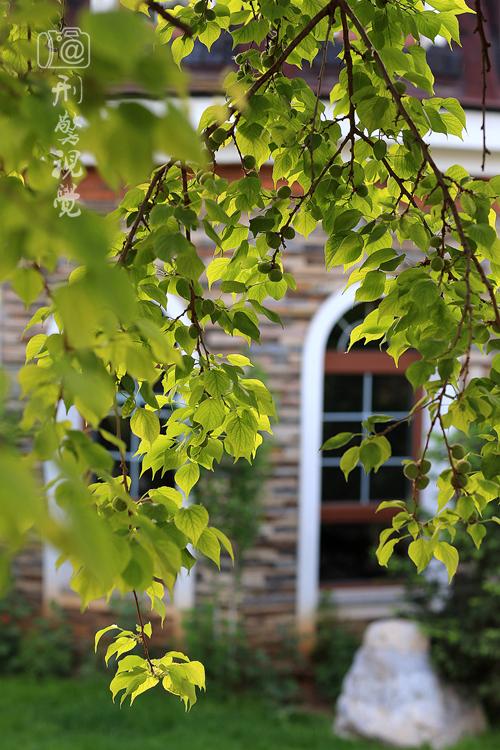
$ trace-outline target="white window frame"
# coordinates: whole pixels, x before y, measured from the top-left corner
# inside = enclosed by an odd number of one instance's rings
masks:
[[[301,397],[301,438],[298,525],[298,550],[297,595],[296,607],[299,627],[304,630],[312,627],[319,602],[319,564],[321,516],[321,456],[320,449],[322,445],[324,381],[324,356],[328,339],[334,325],[355,303],[355,293],[358,286],[353,285],[344,292],[335,293],[325,300],[316,312],[309,326],[305,339],[302,356]]]
[[[320,557],[322,455],[320,450],[323,436],[324,360],[328,339],[334,326],[356,303],[355,296],[358,285],[353,285],[346,290],[334,293],[323,302],[312,319],[306,335],[302,356],[301,395],[301,438],[298,521],[298,546],[296,612],[299,629],[306,633],[313,629],[320,597],[319,563]],[[339,615],[354,619],[368,619],[387,615],[402,602],[402,587],[398,585],[378,586],[375,594],[372,586],[368,582],[366,586],[344,587],[335,592],[333,599],[339,609]],[[435,511],[435,488],[431,485],[421,493],[422,507]],[[430,420],[426,412],[423,416],[424,431]]]
[[[90,12],[104,12],[112,10],[118,6],[119,4],[118,0],[90,0]]]
[[[45,609],[54,601],[70,605],[78,606],[77,595],[71,591],[70,582],[73,571],[71,564],[66,561],[57,567],[59,552],[50,545],[45,544],[43,548],[42,565],[42,599]],[[183,569],[179,574],[174,588],[173,605],[178,612],[193,608],[195,601],[195,567],[189,572]],[[81,416],[73,406],[67,413],[62,401],[58,409],[58,420],[69,420],[75,430],[83,427]],[[181,316],[185,308],[183,304],[176,298],[169,295],[166,310],[168,317],[175,318]],[[43,470],[44,480],[46,484],[54,481],[58,475],[57,468],[53,462],[48,461],[43,463]],[[49,501],[55,513],[60,512],[54,500],[54,487],[50,487],[48,494]],[[47,327],[49,335],[58,331],[55,321],[51,319]],[[185,315],[180,318],[185,324],[189,325],[189,319]],[[101,607],[100,602],[94,606]]]

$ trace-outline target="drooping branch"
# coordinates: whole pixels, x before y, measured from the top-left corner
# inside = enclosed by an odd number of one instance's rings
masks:
[[[144,198],[138,209],[138,213],[124,242],[122,249],[118,258],[118,263],[123,264],[126,260],[140,225],[144,220],[145,215],[148,209],[150,200],[155,190],[161,183],[174,162],[169,162],[157,170],[152,177]]]
[[[486,19],[482,9],[481,0],[475,0],[475,7],[477,23],[474,33],[478,34],[480,39],[481,49],[482,81],[482,124],[481,128],[483,135],[483,142],[482,163],[481,168],[484,173],[486,158],[490,153],[487,147],[486,128],[486,114],[487,92],[487,76],[491,69],[491,61],[489,51],[491,44],[488,40],[485,29]]]
[[[247,102],[266,83],[280,70],[290,55],[296,48],[313,30],[323,19],[334,14],[339,4],[339,0],[330,0],[325,7],[310,19],[296,37],[294,37],[275,61],[263,74],[256,79],[245,95]],[[228,133],[228,137],[231,136],[237,123],[239,116],[235,107],[231,106],[228,109],[228,118],[236,114],[236,119]],[[207,128],[206,135],[208,136],[219,126],[215,124]]]
[[[390,92],[400,115],[406,123],[421,151],[423,158],[431,169],[442,191],[444,200],[453,217],[457,233],[466,255],[474,265],[480,276],[483,283],[486,288],[492,304],[496,324],[500,327],[500,310],[496,300],[495,291],[480,262],[473,251],[471,244],[466,235],[456,202],[451,194],[445,176],[436,163],[430,152],[430,148],[421,135],[412,117],[403,102],[402,97],[396,88],[381,57],[363,25],[346,0],[337,0],[339,6],[348,16],[363,42],[372,55]]]
[[[146,5],[174,27],[182,31],[184,35],[192,37],[193,31],[190,26],[185,23],[168,11],[159,3],[154,0],[145,0]]]

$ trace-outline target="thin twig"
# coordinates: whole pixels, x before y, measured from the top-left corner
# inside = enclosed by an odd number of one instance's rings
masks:
[[[140,626],[141,630],[141,639],[143,647],[145,657],[150,669],[152,674],[154,675],[154,668],[150,657],[149,650],[144,629],[144,624],[142,615],[136,590],[133,588],[133,593]]]
[[[475,0],[475,6],[477,21],[477,25],[474,32],[478,34],[480,39],[481,47],[482,81],[482,124],[481,129],[483,133],[483,144],[481,169],[484,173],[486,158],[490,153],[487,147],[486,128],[486,111],[487,89],[487,75],[491,70],[491,61],[489,51],[491,44],[488,40],[485,29],[486,19],[482,9],[481,0]]]
[[[345,0],[337,0],[338,6],[342,8],[351,20],[365,45],[370,51],[392,96],[400,115],[408,126],[420,148],[423,157],[433,172],[442,190],[444,199],[454,219],[456,230],[465,253],[469,256],[481,278],[490,298],[494,313],[496,323],[500,328],[500,310],[496,300],[495,291],[480,262],[477,258],[466,235],[457,205],[451,194],[445,177],[437,165],[430,152],[429,146],[422,137],[412,117],[404,105],[400,94],[396,89],[384,63],[363,25],[349,5]]]
[[[165,9],[162,5],[154,0],[145,0],[147,6],[174,27],[180,29],[185,35],[190,37],[193,35],[193,31],[190,26],[185,23]]]
[[[144,198],[138,210],[137,216],[133,223],[131,228],[123,244],[122,249],[118,258],[118,263],[121,264],[125,263],[128,254],[132,246],[135,236],[140,225],[143,220],[149,204],[150,199],[155,189],[165,177],[174,162],[169,162],[157,170],[152,177]]]

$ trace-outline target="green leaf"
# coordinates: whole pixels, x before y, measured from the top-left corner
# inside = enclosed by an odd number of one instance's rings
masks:
[[[397,537],[389,540],[382,545],[378,547],[376,554],[379,564],[384,567],[387,567],[389,561],[393,554],[395,545],[401,540]]]
[[[368,301],[374,301],[383,296],[386,280],[385,274],[381,271],[374,271],[368,272],[362,284],[356,292],[355,298],[357,302]]]
[[[216,564],[216,566],[220,568],[220,542],[218,537],[212,528],[204,528],[196,543],[196,549],[198,550]]]
[[[107,626],[97,631],[95,635],[95,651],[96,653],[99,642],[103,635],[112,630],[122,630],[118,625],[114,624]]]
[[[419,573],[423,571],[429,564],[432,558],[434,545],[432,541],[423,537],[419,537],[419,538],[411,542],[408,549],[408,554],[410,558],[414,563]]]
[[[346,482],[350,473],[355,467],[358,463],[360,455],[360,448],[357,446],[353,446],[346,451],[343,455],[340,461],[340,467],[344,474]]]
[[[346,432],[342,432],[328,439],[322,446],[321,450],[332,450],[341,447],[349,442],[354,437],[354,433]]]
[[[486,528],[483,524],[479,523],[475,523],[467,526],[467,532],[473,540],[475,545],[477,549],[479,549],[486,533]]]
[[[139,407],[132,416],[130,422],[132,431],[136,435],[150,444],[154,442],[160,433],[160,423],[157,415],[153,412]]]
[[[249,337],[256,342],[260,342],[260,332],[258,328],[248,315],[242,311],[238,311],[234,314],[233,321],[234,328],[237,329]]]
[[[443,563],[447,569],[449,581],[451,581],[455,574],[459,563],[459,556],[456,548],[449,544],[450,543],[440,541],[436,543],[433,552],[435,558]]]
[[[196,545],[201,535],[208,525],[209,518],[207,510],[202,506],[198,504],[194,504],[184,508],[180,509],[174,518],[174,522],[176,526],[192,543]]]
[[[228,418],[225,425],[226,434],[225,445],[227,452],[236,459],[242,457],[249,459],[253,453],[256,447],[256,441],[257,423],[255,418],[249,411],[245,410],[240,413],[235,413]]]
[[[223,422],[226,415],[226,411],[221,401],[215,398],[209,398],[204,401],[196,408],[192,419],[202,425],[207,431],[217,429]]]
[[[44,287],[44,282],[43,278],[39,272],[32,268],[17,268],[11,278],[11,285],[15,292],[23,301],[27,308],[37,299]]]
[[[199,478],[200,472],[198,464],[192,462],[188,462],[179,468],[175,473],[175,481],[184,493],[186,497],[188,497],[193,487],[197,482]]]

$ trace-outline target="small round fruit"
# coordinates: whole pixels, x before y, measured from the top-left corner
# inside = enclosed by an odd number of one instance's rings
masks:
[[[442,241],[440,237],[434,236],[430,239],[430,245],[435,248],[440,248],[442,244]]]
[[[406,92],[406,85],[403,81],[398,81],[394,83],[394,87],[397,93],[401,96],[405,94]]]
[[[274,249],[278,249],[281,244],[281,238],[279,234],[275,232],[266,232],[266,239],[268,246]]]
[[[419,471],[418,466],[414,463],[409,463],[404,466],[403,472],[405,477],[410,480],[414,480],[418,477]]]
[[[456,465],[456,470],[459,474],[464,475],[468,474],[472,471],[472,466],[470,462],[465,459],[461,459]]]
[[[367,187],[365,186],[367,185],[359,185],[356,190],[357,194],[361,197],[367,197],[369,192]]]
[[[423,459],[420,463],[420,470],[421,474],[425,475],[428,474],[431,468],[431,462],[426,459]]]
[[[212,21],[216,19],[216,14],[214,10],[212,9],[207,9],[206,13],[205,14],[206,19]]]
[[[188,332],[190,337],[194,340],[198,338],[198,327],[193,324],[189,327]]]
[[[243,166],[248,170],[254,169],[256,165],[256,160],[254,156],[252,155],[245,155],[243,158]]]
[[[457,474],[452,477],[451,483],[452,485],[455,489],[461,489],[465,488],[468,482],[468,477],[465,475],[461,474]]]
[[[463,459],[465,455],[465,451],[464,447],[460,444],[453,444],[451,447],[451,451],[453,458],[458,459],[456,460]]]
[[[122,512],[126,510],[128,507],[127,503],[124,499],[120,498],[115,498],[113,501],[112,506],[113,504],[113,509],[118,512]]]
[[[264,261],[259,263],[257,267],[259,272],[263,274],[269,274],[273,267],[272,263],[267,261]]]
[[[201,14],[205,12],[206,4],[205,0],[198,0],[200,1],[196,2],[193,9],[197,14]]]
[[[217,128],[212,134],[211,139],[218,145],[222,144],[226,139],[227,137],[227,132],[225,129],[221,128]]]
[[[387,145],[385,141],[382,140],[378,140],[374,142],[372,147],[374,155],[377,160],[382,160],[386,156],[387,152]]]
[[[439,272],[443,270],[444,266],[444,260],[439,256],[437,256],[432,259],[431,264],[431,269],[436,272]]]
[[[284,238],[289,240],[293,239],[296,235],[296,233],[293,227],[289,226],[283,228],[281,233]]]
[[[282,271],[278,268],[273,268],[269,273],[269,280],[273,282],[278,282],[282,280],[283,276],[283,275]]]
[[[426,488],[429,484],[430,481],[428,476],[419,476],[416,480],[416,485],[417,489],[422,490]]]
[[[277,193],[277,197],[281,199],[286,199],[290,197],[292,192],[289,186],[287,185],[283,185],[278,189]]]

